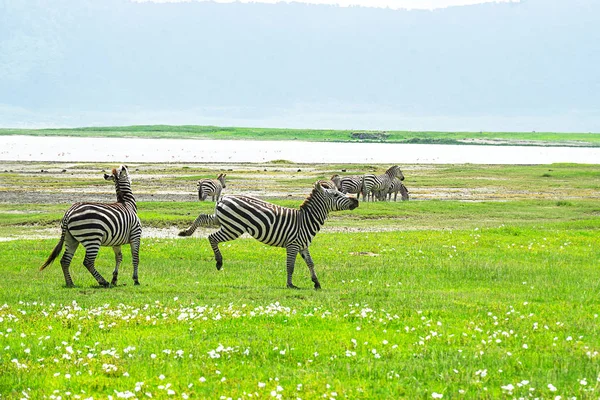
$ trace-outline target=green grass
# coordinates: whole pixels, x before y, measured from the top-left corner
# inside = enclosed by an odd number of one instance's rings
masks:
[[[594,147],[600,146],[600,133],[519,132],[446,132],[424,131],[369,131],[292,129],[196,126],[147,125],[147,126],[97,127],[87,127],[68,129],[0,129],[0,135],[75,136],[102,137],[182,138],[199,139],[277,140],[325,141],[344,142],[357,141],[364,142],[439,144],[476,144],[509,145],[519,142],[523,145],[581,146]]]
[[[169,389],[198,398],[243,397],[252,392],[267,398],[280,385],[282,397],[318,398],[323,395],[356,398],[431,398],[434,391],[448,397],[486,398],[513,397],[501,387],[513,384],[512,396],[527,396],[531,387],[537,397],[570,396],[589,398],[599,389],[599,299],[597,230],[507,226],[495,229],[369,233],[323,233],[317,236],[311,249],[324,290],[313,292],[305,265],[299,259],[294,282],[305,290],[285,290],[285,252],[246,238],[223,246],[225,269],[217,271],[206,239],[146,239],[141,250],[140,287],[132,287],[130,257],[126,257],[119,287],[101,290],[81,265],[83,255],[78,253],[71,268],[77,289],[65,289],[58,264],[42,272],[37,271],[56,240],[1,242],[0,261],[4,290],[0,319],[3,348],[0,360],[0,392],[11,398],[24,391],[32,398],[70,393],[98,397],[136,391],[136,382],[144,382],[140,392],[163,398]],[[99,271],[110,276],[113,253],[105,248],[98,260]],[[551,393],[549,383],[559,390]]]
[[[0,398],[148,398],[272,398],[285,398],[430,399],[441,393],[444,399],[519,398],[597,398],[600,387],[600,245],[600,175],[597,166],[562,164],[549,166],[417,166],[404,169],[414,201],[391,203],[363,203],[355,210],[333,214],[310,247],[323,290],[314,292],[306,265],[298,258],[293,282],[302,290],[285,290],[285,251],[245,238],[221,245],[225,267],[217,272],[211,248],[206,238],[146,238],[141,242],[140,286],[132,285],[131,255],[126,247],[118,286],[103,290],[82,265],[84,253],[80,247],[70,267],[76,289],[66,289],[59,261],[40,273],[39,268],[59,240],[42,233],[55,228],[69,204],[33,203],[28,192],[67,195],[87,182],[99,190],[106,187],[90,173],[105,166],[73,165],[62,180],[54,174],[0,173],[0,194],[22,188],[20,200],[0,203],[0,239],[0,266]],[[199,212],[213,212],[213,202],[139,201],[139,215],[146,230],[187,226]],[[193,180],[205,173],[213,175],[214,169],[140,165],[133,190],[148,193],[156,188],[175,187],[193,191]],[[269,170],[270,177],[254,182],[274,191],[301,193],[318,177],[369,166],[288,166],[304,170],[293,180],[286,171]],[[230,190],[249,187],[253,168],[232,167]],[[96,266],[106,279],[111,276],[115,256],[109,248],[101,248]],[[273,197],[272,202],[296,208],[302,199]],[[479,194],[478,201],[463,201],[457,189]],[[442,191],[450,195],[446,200],[432,200],[424,196]],[[69,175],[82,170],[85,176]]]

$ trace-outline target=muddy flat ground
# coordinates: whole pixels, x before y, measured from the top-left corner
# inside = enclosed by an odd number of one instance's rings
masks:
[[[141,164],[129,164],[133,188],[137,201],[159,201],[163,202],[198,201],[196,182],[203,178],[214,178],[220,173],[227,173],[227,185],[222,194],[243,194],[262,198],[302,200],[310,191],[314,182],[320,179],[329,179],[333,174],[346,175],[359,175],[365,173],[382,174],[389,165],[343,165],[321,164],[265,163],[165,163]],[[578,185],[576,179],[557,179],[560,166],[552,168],[522,166],[522,173],[503,166],[457,166],[422,164],[400,165],[406,179],[404,183],[410,192],[411,200],[448,200],[479,201],[524,199],[597,198],[600,194],[597,188]],[[107,163],[55,163],[33,162],[2,162],[0,166],[0,203],[70,204],[76,201],[111,201],[114,197],[114,186],[103,179],[103,175],[118,165]]]

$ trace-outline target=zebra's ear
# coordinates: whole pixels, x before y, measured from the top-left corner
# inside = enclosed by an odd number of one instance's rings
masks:
[[[104,179],[107,180],[114,181],[114,175],[109,175],[105,173],[104,175]]]
[[[325,189],[321,183],[320,179],[319,181],[318,180],[314,185],[314,189],[321,193],[324,193]]]

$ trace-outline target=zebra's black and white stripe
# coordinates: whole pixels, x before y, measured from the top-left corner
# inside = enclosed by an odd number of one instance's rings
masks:
[[[387,197],[391,202],[392,194],[394,194],[394,201],[397,201],[398,192],[400,192],[402,201],[409,201],[409,193],[407,188],[399,178],[394,178],[390,187],[387,194]]]
[[[74,286],[69,270],[70,263],[79,244],[83,245],[86,251],[84,265],[102,287],[110,285],[95,268],[94,263],[101,246],[109,246],[113,248],[116,265],[113,273],[112,284],[116,286],[118,277],[118,270],[123,258],[121,248],[125,244],[130,244],[133,264],[133,279],[135,285],[139,285],[138,276],[139,252],[141,233],[141,224],[137,214],[136,202],[131,189],[131,182],[126,165],[122,165],[117,169],[113,169],[111,175],[104,174],[104,178],[115,182],[117,203],[76,203],[69,208],[63,217],[61,223],[61,238],[49,257],[39,270],[43,270],[59,256],[64,244],[65,251],[60,261],[67,287]]]
[[[200,201],[204,201],[208,196],[212,196],[212,201],[218,201],[220,197],[222,189],[226,187],[225,179],[226,175],[222,173],[218,175],[217,179],[203,179],[198,182],[198,195]]]
[[[360,194],[363,184],[363,176],[347,176],[341,177],[336,174],[331,177],[331,181],[333,181],[336,186],[341,193]]]
[[[361,191],[363,198],[363,202],[370,198],[374,200],[378,193],[383,193],[383,195],[387,194],[394,178],[404,180],[404,176],[398,166],[395,165],[387,169],[384,174],[381,175],[365,174],[363,184]]]
[[[219,243],[234,240],[246,232],[261,242],[269,245],[285,248],[287,253],[287,288],[296,288],[292,281],[296,257],[299,252],[308,266],[315,289],[320,289],[320,284],[314,270],[314,264],[310,255],[308,248],[313,238],[323,225],[330,211],[345,210],[351,210],[358,207],[358,200],[342,193],[336,189],[332,189],[322,186],[321,182],[317,182],[309,195],[299,209],[295,209],[278,206],[252,197],[229,195],[225,196],[217,203],[214,215],[200,214],[189,228],[179,233],[180,236],[191,236],[198,226],[219,227],[219,230],[209,235],[209,241],[214,252],[217,270],[221,269],[223,261],[218,245]]]

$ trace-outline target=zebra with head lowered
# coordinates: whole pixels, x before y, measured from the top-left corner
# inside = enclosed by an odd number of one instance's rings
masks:
[[[297,254],[301,254],[309,269],[315,289],[321,289],[319,281],[314,270],[314,264],[309,252],[308,248],[313,238],[323,225],[330,211],[351,210],[358,207],[358,200],[347,196],[336,189],[324,187],[319,180],[298,210],[275,205],[252,197],[238,195],[226,195],[217,203],[214,215],[200,214],[189,228],[179,233],[180,236],[191,236],[198,226],[219,227],[219,230],[210,234],[208,238],[216,259],[216,267],[219,271],[224,263],[218,245],[219,243],[234,240],[246,232],[261,242],[273,246],[286,248],[287,288],[298,288],[291,283]]]
[[[105,180],[114,181],[116,189],[117,203],[75,203],[66,212],[61,221],[61,239],[40,269],[42,270],[52,263],[59,255],[64,245],[65,251],[60,261],[67,287],[74,286],[69,270],[70,264],[74,254],[80,243],[84,246],[86,252],[83,264],[98,282],[102,286],[108,287],[109,284],[94,267],[94,263],[101,246],[109,246],[113,248],[116,263],[111,284],[116,285],[118,277],[118,270],[123,258],[121,246],[125,244],[130,244],[132,256],[134,285],[139,285],[138,276],[139,251],[142,228],[137,213],[136,202],[131,189],[131,180],[126,165],[112,170],[112,175],[104,175]]]
[[[409,191],[400,179],[394,178],[391,184],[387,193],[382,192],[378,192],[377,196],[379,200],[387,200],[391,201],[392,197],[392,194],[394,194],[394,201],[397,201],[398,192],[400,192],[402,201],[409,201]]]
[[[365,174],[363,184],[361,191],[364,201],[370,197],[373,201],[379,192],[387,194],[394,178],[398,178],[400,181],[404,180],[404,176],[399,167],[395,165],[387,169],[384,174],[381,175]]]
[[[198,181],[198,195],[200,201],[204,201],[209,195],[212,196],[212,201],[218,201],[220,197],[222,189],[226,187],[225,179],[226,175],[222,173],[217,176],[217,179],[202,179]]]

